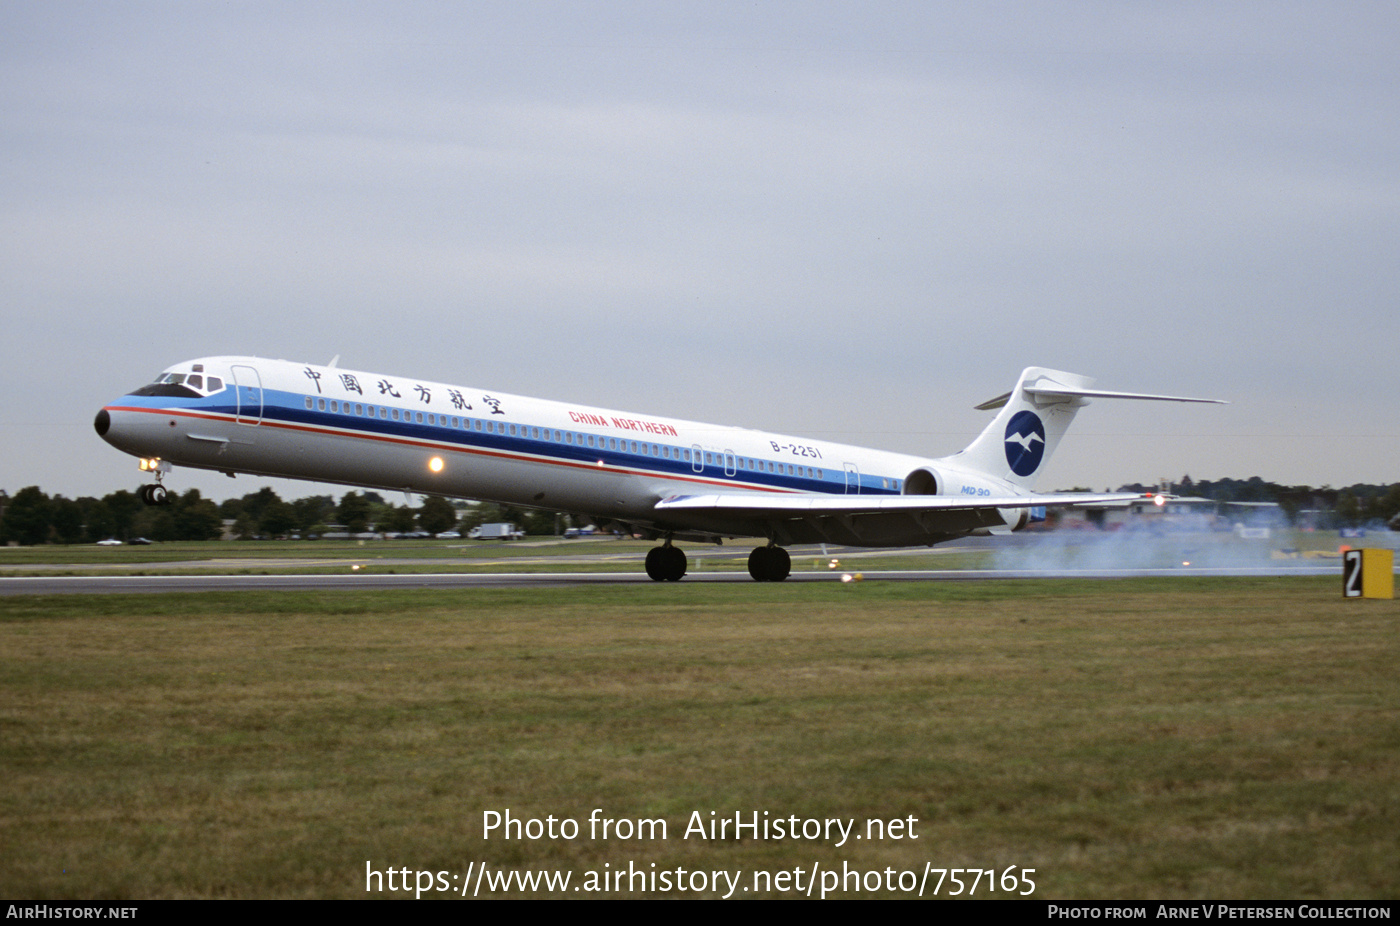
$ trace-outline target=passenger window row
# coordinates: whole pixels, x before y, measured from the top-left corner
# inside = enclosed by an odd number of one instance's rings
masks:
[[[704,467],[723,467],[730,476],[739,471],[785,475],[823,480],[827,478],[825,469],[718,453],[689,448],[569,431],[564,431],[497,421],[452,416],[311,396],[305,396],[305,409],[353,416],[421,424],[452,429],[488,433],[595,449],[601,449],[693,464],[699,472],[704,469],[699,464],[702,452]]]

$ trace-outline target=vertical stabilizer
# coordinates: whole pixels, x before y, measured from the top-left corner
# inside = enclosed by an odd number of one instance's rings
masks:
[[[1221,400],[1091,389],[1093,378],[1067,372],[1032,367],[1024,370],[1013,391],[976,406],[980,410],[1002,409],[996,418],[969,447],[949,459],[960,465],[995,477],[1027,490],[1031,488],[1078,411],[1093,398],[1224,404]]]
[[[1013,391],[976,407],[980,409],[1002,409],[996,418],[969,447],[951,459],[958,464],[990,475],[1026,489],[1030,489],[1080,408],[1087,403],[1085,397],[1094,381],[1091,377],[1037,367],[1024,369]]]

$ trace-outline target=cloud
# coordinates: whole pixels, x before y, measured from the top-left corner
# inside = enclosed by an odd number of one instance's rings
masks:
[[[98,404],[186,356],[243,352],[321,361],[338,352],[361,367],[694,418],[827,434],[901,450],[954,451],[984,420],[968,410],[1033,364],[1083,371],[1122,388],[1220,395],[1238,404],[1144,423],[1095,406],[1051,473],[1066,484],[1104,484],[1190,471],[1199,478],[1258,474],[1282,482],[1392,481],[1397,436],[1380,425],[1390,414],[1397,209],[1395,25],[1386,7],[1350,6],[1346,16],[1309,4],[1155,9],[1090,3],[1045,8],[722,4],[679,11],[650,4],[422,5],[321,8],[300,5],[7,7],[1,46],[0,275],[13,328],[0,377],[12,389],[49,385],[7,421],[73,422],[66,430],[0,456],[0,485],[101,494],[132,476],[85,428]]]

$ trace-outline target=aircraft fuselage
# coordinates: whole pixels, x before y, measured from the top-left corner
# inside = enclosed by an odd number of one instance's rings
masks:
[[[909,474],[929,470],[932,460],[825,441],[545,400],[409,378],[247,357],[210,357],[173,366],[154,383],[107,405],[99,415],[98,430],[109,443],[131,454],[194,468],[299,479],[584,513],[657,533],[761,536],[766,532],[749,517],[717,511],[667,516],[655,509],[661,498],[708,493],[804,494],[898,496]],[[1009,493],[1008,484],[981,474],[963,473],[943,462],[937,468],[938,489],[971,497]],[[879,544],[931,542],[929,533],[911,522],[909,531],[882,532]],[[784,539],[855,541],[837,529]],[[984,517],[969,517],[963,531],[1006,523]]]

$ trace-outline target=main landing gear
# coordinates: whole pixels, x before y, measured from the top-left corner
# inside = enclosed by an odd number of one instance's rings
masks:
[[[662,546],[651,549],[646,555],[645,568],[648,576],[654,581],[679,581],[687,571],[687,558],[683,551],[673,546],[669,539]]]
[[[755,548],[748,557],[748,572],[754,580],[762,582],[773,582],[785,580],[791,573],[791,560],[787,550],[775,545]],[[683,551],[673,546],[669,539],[663,545],[652,549],[646,554],[645,565],[647,575],[654,581],[679,581],[687,572],[687,558]]]
[[[757,547],[751,553],[748,559],[748,570],[752,578],[757,581],[782,581],[789,576],[791,569],[791,560],[787,550],[773,544],[765,547]]]

